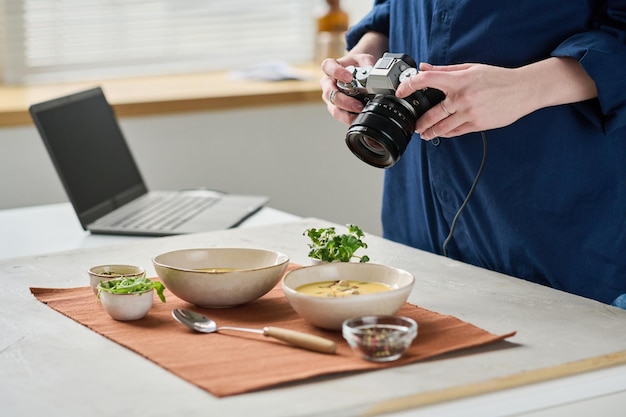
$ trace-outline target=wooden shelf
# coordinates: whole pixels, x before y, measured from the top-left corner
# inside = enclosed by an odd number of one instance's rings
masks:
[[[32,104],[97,86],[101,86],[118,117],[140,116],[214,110],[219,110],[309,102],[321,102],[321,89],[318,82],[322,75],[320,69],[312,65],[297,68],[311,78],[305,81],[262,81],[234,80],[225,72],[200,73],[120,79],[101,80],[59,84],[22,86],[0,85],[0,128],[33,124],[27,108]]]

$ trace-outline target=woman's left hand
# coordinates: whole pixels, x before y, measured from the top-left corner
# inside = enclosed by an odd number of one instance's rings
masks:
[[[415,130],[423,139],[428,140],[438,137],[452,137],[474,132],[503,127],[538,109],[549,106],[585,100],[597,96],[595,85],[575,59],[568,58],[549,58],[544,61],[513,69],[480,64],[464,64],[445,66],[435,66],[424,63],[420,65],[418,74],[401,83],[396,92],[397,97],[403,98],[418,90],[428,87],[442,90],[446,97],[441,103],[431,108],[416,121]]]
[[[514,70],[479,64],[465,64],[446,66],[437,66],[421,63],[418,74],[405,81],[397,88],[396,96],[403,98],[418,90],[428,87],[440,89],[446,96],[442,102],[429,110],[416,121],[415,130],[423,139],[428,140],[438,137],[451,137],[473,132],[505,126],[512,123],[532,110],[528,103],[527,92],[516,86]]]

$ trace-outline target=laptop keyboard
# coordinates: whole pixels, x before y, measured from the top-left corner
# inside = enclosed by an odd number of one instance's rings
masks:
[[[128,210],[126,210],[122,216],[110,220],[109,225],[113,227],[121,227],[131,230],[168,231],[173,230],[219,200],[219,197],[198,196],[190,195],[174,195],[170,196],[157,195],[140,199],[128,205]]]

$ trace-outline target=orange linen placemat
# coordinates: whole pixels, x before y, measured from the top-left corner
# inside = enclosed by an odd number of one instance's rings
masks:
[[[290,306],[279,285],[261,298],[242,306],[223,309],[201,309],[181,300],[166,290],[167,303],[162,303],[155,294],[154,306],[145,318],[137,321],[123,322],[113,320],[104,310],[89,287],[59,289],[31,288],[31,293],[41,302],[98,333],[141,355],[182,378],[219,397],[243,393],[290,382],[301,381],[312,377],[352,371],[364,371],[407,364],[445,353],[495,342],[513,336],[515,332],[497,336],[453,317],[439,314],[407,303],[397,314],[413,318],[419,323],[418,335],[408,352],[398,361],[383,364],[368,362],[356,356],[343,339],[341,333],[319,329],[303,321]],[[173,308],[190,308],[212,318],[220,325],[251,327],[275,326],[299,330],[331,339],[337,343],[337,353],[333,355],[319,353],[288,346],[279,341],[256,334],[228,331],[212,334],[195,333],[175,321],[170,315]]]

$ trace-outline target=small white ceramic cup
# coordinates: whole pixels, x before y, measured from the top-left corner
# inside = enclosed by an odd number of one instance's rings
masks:
[[[146,316],[153,304],[154,294],[154,289],[140,293],[118,294],[110,293],[106,291],[100,291],[99,298],[104,309],[114,320],[125,321],[138,320]]]

